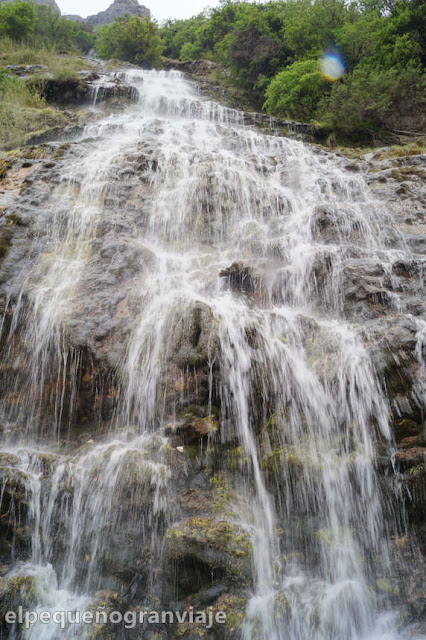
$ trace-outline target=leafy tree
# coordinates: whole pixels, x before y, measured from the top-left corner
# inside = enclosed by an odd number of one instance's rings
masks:
[[[270,78],[289,60],[291,52],[278,34],[282,25],[275,14],[267,12],[263,6],[251,5],[237,21],[233,30],[229,32],[216,48],[217,52],[221,51],[222,59],[227,62],[234,77],[238,79],[240,85],[256,92],[257,87],[262,86],[259,78]]]
[[[202,56],[203,52],[203,45],[200,40],[201,29],[207,19],[205,13],[200,14],[187,20],[168,20],[161,28],[161,36],[164,42],[164,56],[176,59],[189,59],[188,56],[194,59]],[[183,47],[187,47],[183,53],[182,52]]]
[[[9,37],[13,40],[21,42],[33,34],[36,22],[36,11],[35,6],[29,3],[19,1],[10,3],[4,2],[0,4],[0,36],[5,37]]]
[[[94,45],[94,38],[91,27],[61,17],[59,13],[50,7],[43,5],[37,5],[36,10],[37,17],[35,28],[35,34],[39,42],[45,45],[55,44],[56,48],[69,50],[78,49],[86,54]]]
[[[282,32],[284,39],[295,55],[296,59],[304,59],[319,55],[328,45],[333,44],[335,30],[342,26],[347,18],[350,9],[343,0],[304,0],[291,0],[287,3],[284,26]]]
[[[351,71],[360,61],[373,56],[375,50],[375,46],[382,24],[382,18],[377,13],[369,14],[358,14],[354,20],[346,22],[339,28],[335,32],[335,41],[342,53],[348,68]]]
[[[128,16],[116,20],[111,24],[105,25],[97,31],[96,49],[101,58],[117,58],[124,61],[138,64],[145,67],[151,67],[161,62],[161,56],[164,46],[158,32],[157,24],[148,17]]]

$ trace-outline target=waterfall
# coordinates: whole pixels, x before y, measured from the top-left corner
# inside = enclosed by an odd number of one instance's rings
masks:
[[[214,514],[249,542],[251,578],[244,586],[246,604],[239,634],[243,640],[400,640],[413,636],[404,621],[404,594],[376,586],[396,582],[392,549],[407,527],[399,494],[382,481],[377,461],[381,450],[391,459],[393,448],[389,400],[368,347],[369,337],[363,318],[346,313],[344,289],[346,259],[380,265],[385,275],[410,254],[386,207],[371,196],[362,174],[345,170],[344,159],[295,138],[266,135],[244,124],[244,114],[202,97],[197,88],[177,71],[127,71],[125,80],[138,90],[140,103],[86,126],[81,138],[68,147],[34,221],[31,249],[8,290],[12,313],[3,351],[12,364],[12,393],[3,402],[3,419],[10,433],[0,453],[3,485],[23,483],[27,514],[16,515],[19,491],[8,507],[8,519],[22,517],[29,532],[27,555],[12,544],[10,577],[36,576],[35,608],[85,610],[108,588],[140,606],[185,600],[166,593],[161,575],[168,540],[178,533],[185,514],[180,502],[184,479],[198,478],[182,444],[173,444],[191,410],[206,433],[191,456],[219,457],[217,477],[226,477],[227,507],[220,506]],[[10,638],[58,638],[56,626],[37,624],[26,632],[13,628]],[[96,406],[89,411],[78,398],[85,375]],[[60,637],[93,638],[83,625],[67,628]],[[224,461],[230,450],[239,453],[231,471]],[[104,357],[98,376],[87,372]],[[106,401],[113,407],[106,421],[103,416]],[[419,359],[421,350],[423,325],[419,324]],[[79,424],[83,411],[91,418]]]

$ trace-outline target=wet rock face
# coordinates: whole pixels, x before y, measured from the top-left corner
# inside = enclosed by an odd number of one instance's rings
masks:
[[[387,444],[377,448],[377,464],[386,496],[387,482],[399,482],[410,519],[421,534],[424,522],[426,432],[423,425],[421,317],[424,311],[422,216],[415,198],[406,195],[418,188],[416,171],[403,173],[413,184],[397,195],[395,176],[380,182],[367,162],[340,169],[351,177],[352,198],[361,198],[357,181],[363,173],[390,208],[392,225],[385,242],[395,255],[369,253],[371,240],[352,203],[333,206],[343,189],[338,180],[317,186],[331,191],[329,206],[312,204],[312,215],[303,217],[301,249],[312,251],[305,263],[289,244],[281,222],[291,220],[297,202],[267,200],[275,185],[251,202],[250,180],[243,184],[248,204],[262,208],[262,219],[248,222],[234,244],[222,251],[233,214],[236,173],[224,174],[225,189],[211,170],[207,177],[182,174],[200,206],[191,211],[175,206],[176,184],[166,182],[171,172],[180,172],[182,157],[174,164],[160,146],[165,127],[154,117],[142,135],[130,127],[124,144],[114,149],[117,118],[90,125],[83,140],[36,145],[0,163],[0,306],[3,322],[0,388],[5,417],[3,434],[6,441],[20,440],[26,430],[56,444],[53,458],[37,452],[29,464],[24,450],[0,455],[0,484],[4,489],[0,520],[5,526],[0,542],[1,560],[28,559],[35,516],[31,501],[39,488],[28,484],[41,475],[42,520],[52,507],[49,560],[59,569],[70,548],[72,517],[78,518],[80,536],[73,549],[74,583],[88,579],[99,600],[113,607],[140,607],[148,591],[166,609],[185,603],[227,611],[228,627],[215,627],[212,638],[240,638],[246,606],[254,587],[254,529],[253,451],[258,452],[259,469],[284,528],[277,534],[276,565],[286,566],[308,557],[315,571],[330,548],[341,549],[351,538],[347,531],[332,532],[323,526],[324,468],[336,456],[348,470],[337,485],[357,489],[357,413],[343,414],[348,395],[360,396],[370,369],[351,379],[353,362],[342,346],[339,319],[356,329],[385,391],[396,448],[395,456]],[[346,435],[316,457],[317,436],[309,432],[326,415],[326,427],[317,437],[325,439],[345,421],[350,424]],[[287,624],[293,614],[286,593],[277,590],[272,606],[280,623]],[[276,172],[286,187],[298,183],[303,168],[292,173],[293,156]],[[398,586],[374,575],[371,588],[394,599]],[[240,172],[255,164],[257,175],[267,175],[278,164],[276,158],[259,166],[251,155]],[[420,581],[412,576],[412,614],[420,618]],[[214,226],[215,191],[220,190],[223,229]],[[142,379],[150,390],[143,403],[152,402],[152,414],[137,402]],[[325,411],[314,414],[310,402],[321,387]],[[185,637],[209,637],[188,625],[178,632]],[[59,272],[65,295],[49,297]],[[190,268],[185,260],[201,237],[199,254]],[[314,301],[314,311],[299,311],[304,295]],[[179,215],[185,232],[176,239],[171,231]],[[239,140],[230,132],[223,163]],[[0,588],[12,602],[15,584],[0,583]],[[137,434],[148,426],[155,433],[154,444]],[[40,298],[50,308],[49,324],[43,324]],[[93,88],[100,78],[85,74],[81,81]],[[295,607],[304,602],[304,589],[294,590]],[[160,346],[154,342],[158,323],[165,325]],[[158,247],[159,237],[167,248],[178,246],[179,257]],[[413,250],[409,256],[399,249],[401,237]],[[186,132],[186,123],[170,141],[175,145]],[[167,292],[149,315],[158,290]],[[240,313],[252,314],[239,333]],[[224,333],[221,320],[236,309]],[[208,242],[221,244],[218,260]],[[334,398],[341,399],[336,418],[332,412]],[[302,262],[304,287],[296,287]],[[92,162],[98,162],[103,171],[91,174]],[[199,159],[190,155],[188,173]],[[29,345],[42,345],[35,358]],[[126,407],[126,387],[134,392]],[[363,353],[354,349],[353,356],[363,361]],[[188,286],[188,268],[196,274]],[[319,625],[315,610],[309,623]],[[364,394],[358,408],[371,400]],[[105,445],[112,432],[118,440]],[[349,394],[345,379],[354,380]],[[284,517],[290,503],[293,517]],[[112,83],[111,94],[123,86]],[[212,303],[218,290],[221,304]],[[276,309],[288,301],[285,313]],[[368,428],[375,429],[376,413]],[[250,397],[242,407],[241,395]]]
[[[39,93],[49,102],[64,105],[88,103],[95,94],[98,102],[116,100],[120,100],[133,102],[137,102],[139,95],[137,90],[119,78],[108,79],[100,80],[100,75],[93,71],[88,73],[84,72],[80,74],[80,78],[61,79],[47,78],[41,78],[36,81],[36,87]]]
[[[77,384],[77,419],[92,422],[100,416],[105,420],[114,410],[119,384],[114,371],[125,356],[125,347],[139,304],[136,292],[143,284],[145,275],[156,269],[156,259],[146,246],[129,243],[127,235],[131,224],[125,212],[138,210],[143,225],[144,199],[149,202],[150,188],[146,178],[158,161],[151,149],[132,154],[122,160],[116,182],[111,183],[104,195],[104,207],[114,215],[110,223],[107,215],[92,243],[93,256],[87,268],[84,288],[85,304],[75,315],[67,330],[67,339],[72,347],[82,351],[78,376],[67,372],[64,377],[70,396],[73,385]],[[367,341],[390,398],[398,441],[402,439],[399,425],[406,420],[416,423],[415,433],[407,432],[407,436],[416,435],[420,439],[412,446],[422,446],[423,430],[416,383],[419,367],[416,352],[416,336],[418,329],[415,319],[422,310],[423,258],[416,254],[409,260],[397,260],[390,266],[367,260],[351,248],[341,270],[342,278],[337,284],[343,297],[345,313],[353,320],[361,314],[366,318],[365,330]],[[58,181],[62,165],[79,152],[77,145],[52,145],[33,149],[25,158],[4,164],[3,218],[0,231],[1,277],[3,284],[3,300],[10,299],[4,322],[7,328],[19,290],[19,284],[10,285],[16,275],[16,265],[19,260],[31,260],[27,250],[31,239],[43,226],[39,206],[49,200],[49,185]],[[164,374],[164,387],[167,391],[167,413],[184,412],[188,406],[206,407],[209,396],[209,362],[214,362],[218,348],[214,318],[208,306],[199,302],[178,314],[168,348],[168,364]],[[329,276],[334,258],[331,248],[344,231],[335,212],[319,208],[313,218],[312,230],[319,243],[329,248],[313,270],[315,279],[313,285],[323,303],[328,301],[320,295],[329,287]],[[270,283],[265,287],[264,276],[256,263],[235,262],[217,273],[222,285],[236,295],[242,294],[263,302]],[[199,425],[185,418],[177,428],[177,435],[190,442],[207,437],[205,421],[209,414],[202,408]],[[405,233],[407,215],[416,219],[418,204],[413,198],[394,217]],[[410,321],[394,309],[393,298],[395,293],[402,294],[414,319]],[[421,158],[415,157],[415,167],[419,166]],[[55,393],[46,390],[46,399]],[[350,234],[360,232],[352,227]],[[92,75],[88,81],[97,82]],[[118,207],[124,210],[117,216]]]
[[[255,275],[252,268],[242,263],[234,263],[228,268],[223,270],[218,274],[222,278],[226,278],[229,285],[232,291],[250,294],[254,292],[259,286],[259,276]]]
[[[193,366],[199,364],[204,364],[209,360],[214,360],[217,348],[217,337],[214,330],[214,320],[212,312],[209,306],[200,302],[195,302],[184,309],[182,316],[178,318],[173,329],[173,335],[170,355],[173,363],[180,367]]]
[[[50,346],[52,362],[52,376],[47,375],[41,395],[41,425],[48,428],[59,387],[64,389],[62,411],[72,418],[73,424],[92,425],[112,419],[117,405],[119,383],[117,368],[126,356],[127,344],[139,310],[145,281],[158,267],[155,254],[141,242],[129,240],[131,220],[137,210],[143,226],[144,214],[144,199],[150,196],[145,176],[157,165],[151,154],[139,152],[124,158],[115,177],[103,193],[104,219],[91,243],[92,255],[86,267],[81,296],[84,303],[73,310],[65,332],[67,346],[76,354],[71,356],[62,372],[57,376],[57,356],[54,345]],[[88,143],[54,143],[32,148],[25,153],[24,158],[14,159],[5,168],[4,186],[8,204],[0,221],[0,280],[4,282],[3,312],[5,316],[3,339],[6,339],[11,320],[19,298],[19,289],[23,282],[16,278],[16,262],[23,259],[25,263],[24,271],[37,258],[26,251],[36,233],[42,242],[47,237],[57,211],[48,209],[40,211],[40,204],[49,202],[49,185],[59,182],[62,168],[75,157],[83,144],[89,152],[92,144]],[[171,418],[192,406],[207,407],[209,400],[210,372],[208,363],[216,360],[218,343],[214,317],[209,306],[200,301],[173,311],[171,336],[165,351],[166,356],[160,384],[166,395],[165,410]],[[7,401],[13,404],[13,390],[16,376],[24,375],[24,361],[18,357],[0,372]],[[202,430],[213,431],[208,414],[204,412]],[[25,296],[21,301],[25,305],[29,302]],[[18,340],[14,345],[19,351],[20,345]],[[13,348],[13,341],[4,348]]]

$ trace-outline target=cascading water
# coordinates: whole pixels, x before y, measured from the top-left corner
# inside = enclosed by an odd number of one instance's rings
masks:
[[[14,386],[20,401],[5,403],[4,420],[22,425],[21,437],[13,436],[1,454],[12,478],[23,478],[29,507],[26,525],[31,529],[31,563],[18,563],[9,575],[38,575],[38,607],[85,609],[100,589],[118,587],[107,571],[110,564],[146,561],[127,586],[139,603],[161,596],[160,567],[165,533],[179,517],[170,450],[164,428],[179,421],[167,397],[171,387],[178,395],[199,364],[202,346],[208,371],[207,428],[209,446],[236,441],[245,461],[228,477],[239,500],[232,515],[241,529],[249,534],[254,580],[241,631],[243,640],[394,640],[411,637],[400,625],[398,608],[390,593],[374,591],[378,582],[392,579],[391,538],[401,536],[405,526],[392,513],[392,496],[381,488],[376,469],[377,446],[392,449],[388,402],[367,348],[362,319],[345,319],[342,285],[345,257],[380,263],[385,274],[408,253],[383,206],[371,199],[362,177],[344,170],[340,160],[294,139],[265,135],[245,126],[243,114],[200,97],[195,87],[176,72],[130,71],[126,78],[140,93],[140,104],[88,126],[80,143],[74,143],[35,229],[32,257],[16,278],[20,288],[5,349],[17,372]],[[64,402],[66,384],[74,388],[82,357],[71,344],[70,332],[84,322],[84,313],[106,314],[103,297],[109,274],[122,268],[122,247],[125,262],[131,255],[132,291],[117,296],[113,327],[128,322],[124,351],[108,353],[120,381],[111,429],[101,439],[70,443],[71,402]],[[38,625],[23,634],[23,638],[91,637],[90,631],[74,626],[60,636],[54,626]],[[188,328],[188,309],[199,318],[198,345],[190,352],[175,336]],[[124,550],[119,532],[124,522],[129,532]],[[213,428],[213,397],[218,408],[218,429]],[[48,421],[42,414],[46,403],[55,406]],[[112,242],[100,248],[99,238],[106,235]],[[129,167],[139,166],[140,179]],[[24,362],[25,380],[18,365]]]

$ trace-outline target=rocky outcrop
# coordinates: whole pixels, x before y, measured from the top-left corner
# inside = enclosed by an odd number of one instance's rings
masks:
[[[164,68],[168,70],[171,69],[177,69],[191,75],[202,76],[209,76],[212,72],[216,71],[218,67],[215,62],[208,60],[186,60],[184,61],[166,58],[164,61]]]
[[[27,77],[33,74],[42,74],[48,72],[48,68],[42,65],[6,65],[5,69],[9,73],[13,75],[23,77]]]
[[[129,101],[136,102],[139,97],[138,91],[118,76],[111,77],[104,74],[102,78],[96,71],[84,71],[76,75],[72,75],[68,78],[55,78],[48,75],[39,77],[35,80],[30,80],[31,84],[48,102],[62,105],[81,104],[94,101],[101,102],[116,100]]]
[[[94,15],[92,15],[85,19],[85,22],[89,25],[96,27],[108,24],[119,18],[126,16],[137,16],[142,17],[150,15],[150,10],[144,6],[139,4],[138,0],[115,0],[106,10]]]
[[[64,15],[63,17],[69,20],[81,23],[84,23],[85,21],[86,20],[82,17],[76,14],[66,14],[68,15]]]

